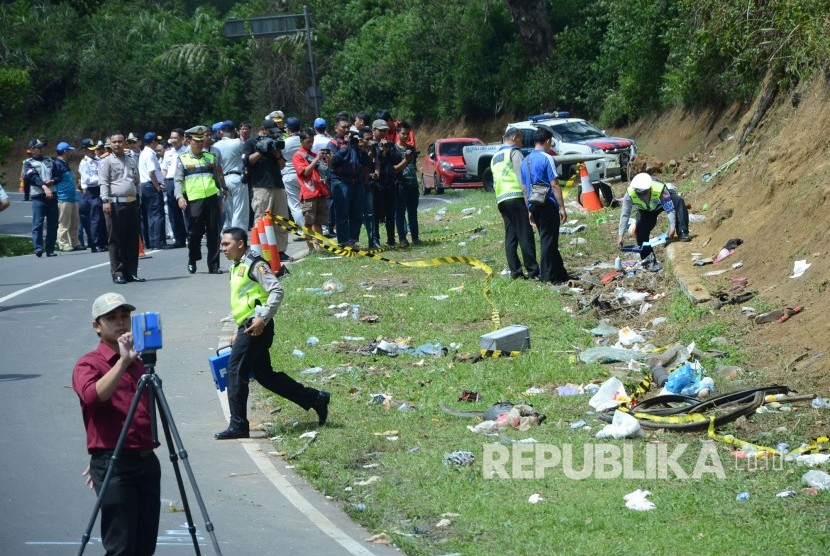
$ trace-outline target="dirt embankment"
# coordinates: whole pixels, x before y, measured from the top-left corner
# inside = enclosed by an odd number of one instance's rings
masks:
[[[770,379],[787,379],[787,373],[798,372],[797,382],[815,386],[825,393],[830,387],[830,327],[825,311],[830,307],[830,233],[827,219],[830,203],[830,83],[821,75],[800,89],[800,103],[782,94],[747,141],[738,161],[706,185],[700,178],[736,156],[739,136],[755,107],[728,110],[721,114],[674,111],[640,122],[621,133],[636,138],[644,159],[656,174],[679,185],[693,183],[684,195],[697,213],[706,215],[706,222],[692,226],[693,243],[677,245],[676,264],[691,264],[692,252],[713,257],[731,237],[745,240],[722,266],[742,260],[745,266],[726,275],[747,277],[750,289],[759,291],[758,298],[744,305],[763,304],[771,308],[804,306],[804,311],[782,324],[774,323],[754,327],[744,341],[755,368],[768,370]],[[806,260],[810,267],[801,278],[790,278],[796,260]],[[807,357],[793,371],[791,363],[807,353]],[[698,270],[700,274],[714,268],[706,265]],[[700,212],[706,203],[710,210]]]

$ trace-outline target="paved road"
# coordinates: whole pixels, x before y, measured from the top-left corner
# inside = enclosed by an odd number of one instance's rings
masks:
[[[273,447],[253,441],[214,442],[213,433],[226,427],[225,416],[205,362],[219,343],[221,319],[229,313],[227,276],[207,275],[203,264],[195,276],[186,274],[186,252],[182,249],[152,253],[152,258],[140,261],[139,273],[148,279],[147,283],[116,286],[110,281],[107,253],[80,252],[39,259],[31,255],[0,260],[0,422],[3,428],[0,467],[2,479],[0,553],[18,555],[74,554],[89,519],[95,499],[80,476],[88,461],[79,403],[71,385],[71,370],[78,357],[95,346],[97,340],[91,327],[90,305],[95,297],[106,291],[120,291],[141,311],[159,311],[162,316],[165,347],[158,354],[157,369],[223,553],[237,555],[289,553],[295,556],[329,554],[392,554],[394,549],[365,543],[370,533],[357,527],[335,506],[285,469],[285,464],[266,455]],[[182,512],[162,511],[158,554],[188,554],[194,552]],[[158,450],[163,472],[162,504],[180,499],[165,447]],[[203,554],[214,554],[196,499],[188,492]],[[1,233],[17,233],[6,227],[25,219],[28,203],[15,203],[26,210],[0,214]],[[99,527],[96,523],[86,554],[100,554]],[[301,250],[302,243],[292,243],[290,249]]]
[[[31,237],[32,219],[32,214],[31,203],[23,201],[23,194],[16,191],[12,192],[6,191],[10,199],[11,203],[9,207],[0,214],[0,234],[5,235],[15,235]]]

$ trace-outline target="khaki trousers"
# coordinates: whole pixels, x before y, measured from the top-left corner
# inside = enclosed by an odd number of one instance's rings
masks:
[[[82,246],[78,237],[79,219],[79,211],[77,202],[59,202],[58,235],[57,237],[59,249],[63,251],[70,251],[74,248]]]

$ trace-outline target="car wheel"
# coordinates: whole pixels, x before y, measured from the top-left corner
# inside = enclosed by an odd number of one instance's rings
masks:
[[[441,184],[438,177],[437,173],[433,176],[434,181],[434,185],[436,193],[440,195],[444,193],[444,188]]]
[[[484,191],[490,192],[494,191],[494,181],[491,167],[487,167],[482,173],[481,179],[482,177],[483,187]]]
[[[425,177],[423,173],[421,174],[420,189],[421,195],[426,195],[430,193],[431,192],[431,188],[427,188],[426,186]]]

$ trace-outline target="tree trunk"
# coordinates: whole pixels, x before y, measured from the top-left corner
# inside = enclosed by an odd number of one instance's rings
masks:
[[[546,61],[551,47],[552,31],[548,15],[546,4],[544,0],[505,0],[510,15],[517,28],[528,57],[534,65],[538,66]]]

